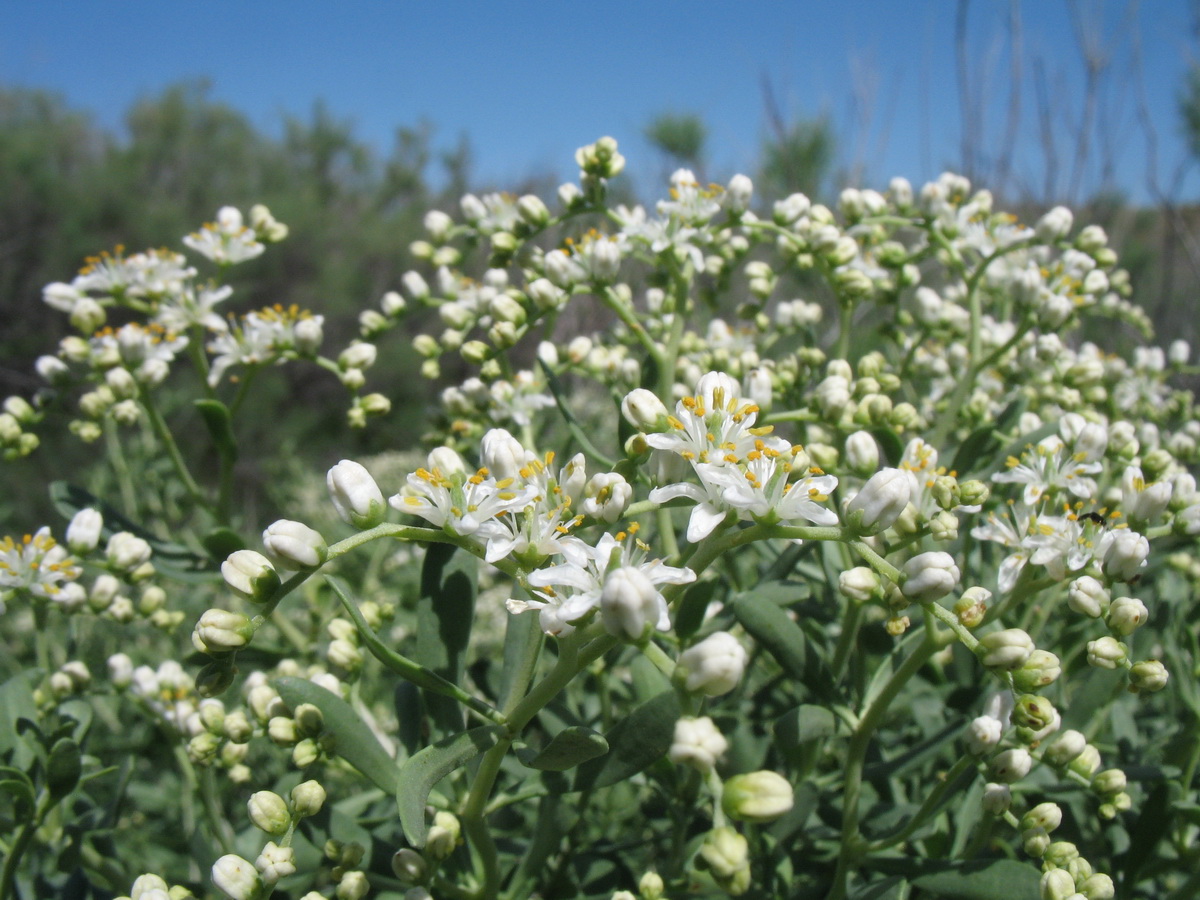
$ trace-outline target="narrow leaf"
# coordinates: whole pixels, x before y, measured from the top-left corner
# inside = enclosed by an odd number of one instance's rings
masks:
[[[682,712],[675,690],[668,690],[635,707],[628,717],[617,723],[604,737],[610,747],[607,754],[582,765],[576,773],[573,790],[602,787],[617,783],[642,771],[667,753],[673,740],[675,724]]]
[[[474,613],[477,589],[477,559],[449,544],[433,544],[428,547],[422,569],[420,596],[417,607],[416,646],[414,656],[417,663],[455,684],[461,683]],[[456,733],[463,729],[463,713],[454,702],[436,695],[426,698],[427,706],[435,723],[446,733]]]
[[[320,709],[324,717],[324,725],[336,738],[336,754],[352,765],[379,788],[391,794],[396,791],[397,777],[396,763],[379,742],[375,735],[348,703],[325,688],[303,678],[284,676],[274,680],[273,684],[285,702],[293,709],[302,704],[309,703]]]
[[[228,466],[236,460],[238,453],[236,441],[233,431],[230,410],[220,401],[213,399],[201,399],[194,401],[194,405],[201,415],[209,432],[218,455]]]
[[[452,772],[497,743],[505,731],[500,725],[488,725],[469,730],[425,748],[412,756],[400,767],[395,791],[402,828],[409,843],[418,850],[424,846],[427,835],[425,808],[429,793],[437,783]]]
[[[843,722],[828,709],[821,706],[803,704],[777,718],[774,724],[774,733],[784,747],[790,747],[821,738],[831,737],[840,732],[844,733],[848,730]]]
[[[1040,896],[1038,871],[1031,865],[1002,859],[992,861],[945,865],[942,871],[936,871],[913,879],[913,885],[935,897],[953,898],[951,900],[1039,900]]]
[[[59,800],[75,789],[82,773],[82,754],[79,744],[71,738],[61,738],[51,747],[46,768],[46,785],[52,799]]]
[[[601,734],[582,726],[571,726],[558,733],[540,753],[530,750],[518,751],[518,757],[524,765],[531,768],[549,771],[564,771],[589,760],[607,753],[609,749],[608,743]]]

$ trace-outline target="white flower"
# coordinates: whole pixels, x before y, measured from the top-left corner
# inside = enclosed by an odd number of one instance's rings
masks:
[[[530,487],[515,490],[512,479],[496,480],[485,467],[466,478],[463,474],[445,475],[437,468],[430,470],[422,468],[408,476],[405,489],[388,499],[391,506],[402,512],[422,517],[435,526],[457,535],[470,536],[480,533],[485,538],[497,533],[498,525],[493,520],[524,508],[534,499],[537,489]]]
[[[1025,484],[1023,500],[1026,505],[1035,506],[1045,494],[1054,490],[1065,490],[1082,499],[1094,498],[1097,489],[1095,481],[1088,476],[1102,471],[1102,463],[1089,461],[1089,451],[1069,452],[1063,439],[1052,434],[1027,451],[1019,458],[1009,456],[1007,463],[1008,469],[993,476],[993,482]]]
[[[660,614],[658,622],[670,627],[666,615],[666,601],[658,589],[658,585],[691,583],[696,578],[691,569],[667,566],[659,559],[645,560],[650,547],[624,531],[615,536],[605,533],[594,547],[576,538],[564,538],[561,549],[567,562],[531,572],[527,580],[532,587],[544,589],[536,592],[540,600],[524,601],[509,599],[506,607],[515,614],[531,609],[539,610],[543,630],[552,635],[569,635],[575,624],[600,606],[607,573],[611,565],[635,568],[654,589],[653,603]],[[637,585],[645,587],[640,579]]]
[[[1170,502],[1172,494],[1172,482],[1164,480],[1147,484],[1144,479],[1142,469],[1136,466],[1129,466],[1124,470],[1121,481],[1122,501],[1122,510],[1129,519],[1144,522],[1152,522],[1161,516]]]
[[[218,264],[233,264],[252,259],[262,254],[266,247],[258,241],[255,231],[244,225],[241,213],[235,208],[226,206],[219,209],[216,222],[205,223],[201,229],[183,238],[183,243]]]

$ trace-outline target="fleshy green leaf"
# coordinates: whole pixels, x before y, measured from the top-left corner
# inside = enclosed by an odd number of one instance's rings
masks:
[[[427,824],[425,820],[425,807],[430,791],[442,779],[497,743],[504,731],[500,725],[478,727],[451,737],[423,749],[411,757],[400,767],[395,791],[402,828],[409,843],[418,849],[424,846],[427,834]]]
[[[1040,900],[1038,871],[1031,865],[1003,859],[984,862],[970,862],[959,864],[946,864],[943,870],[929,873],[913,879],[913,885],[935,897],[953,898],[951,900]]]
[[[78,784],[82,771],[82,754],[79,744],[71,738],[62,738],[55,742],[49,753],[46,770],[46,785],[52,799],[58,800],[70,793]]]
[[[226,465],[230,465],[236,460],[238,453],[236,441],[233,431],[230,410],[220,401],[213,399],[198,399],[193,404],[200,413],[211,436],[218,455]]]
[[[617,783],[643,770],[666,754],[673,740],[675,723],[681,715],[680,702],[674,690],[668,690],[635,707],[628,717],[619,722],[604,736],[609,746],[609,753],[580,766],[573,785],[574,790],[603,787]]]
[[[885,460],[889,466],[898,466],[904,451],[904,444],[896,433],[888,428],[877,428],[870,432],[879,443]]]
[[[455,684],[461,683],[474,613],[477,590],[477,559],[465,552],[456,552],[457,548],[448,544],[433,544],[428,547],[422,569],[420,596],[417,607],[416,645],[414,655],[416,662]],[[443,732],[456,733],[463,728],[463,712],[456,702],[445,697],[427,694],[426,703],[432,717]]]
[[[743,626],[770,654],[789,675],[804,684],[821,698],[833,697],[833,680],[826,667],[816,654],[808,652],[808,639],[799,625],[788,616],[787,612],[771,599],[769,592],[756,589],[739,595],[731,603],[733,614]]]
[[[604,737],[597,732],[582,726],[571,726],[558,733],[545,748],[538,752],[527,749],[517,753],[522,763],[530,768],[551,771],[564,771],[608,752],[609,746]]]
[[[847,731],[846,725],[829,710],[820,706],[803,704],[777,718],[774,725],[774,733],[785,747],[793,747],[799,744]]]
[[[325,688],[303,678],[284,676],[274,680],[273,684],[285,702],[293,709],[302,704],[309,703],[320,709],[324,717],[324,725],[336,738],[335,752],[381,789],[391,794],[395,792],[397,781],[397,764],[380,744],[375,735],[348,703]]]
[[[691,585],[684,594],[678,610],[674,616],[674,630],[681,639],[689,638],[698,631],[704,620],[704,615],[715,596],[719,585],[716,580],[707,580]]]

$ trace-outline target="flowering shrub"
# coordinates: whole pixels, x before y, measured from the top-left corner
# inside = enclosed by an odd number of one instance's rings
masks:
[[[1183,341],[1158,349],[1103,232],[1057,207],[1027,227],[955,174],[916,189],[896,178],[885,192],[845,190],[835,211],[799,195],[758,202],[745,175],[705,188],[683,169],[654,209],[607,205],[606,186],[625,164],[613,140],[579,149],[580,181],[560,187],[554,211],[537,196],[464,196],[459,216],[430,211],[402,289],[360,315],[361,340],[326,358],[321,315],[282,305],[225,318],[223,274],[287,235],[266,209],[225,210],[183,243],[216,267],[211,278],[175,251],[103,255],[44,295],[80,331],[36,365],[49,387],[32,402],[9,397],[0,424],[7,458],[35,452],[38,431],[77,403],[70,431],[103,447],[113,496],[58,482],[51,490],[71,523],[0,543],[5,635],[20,663],[2,689],[8,731],[0,732],[6,851],[0,899],[84,885],[135,897],[502,897],[1033,897],[1192,896],[1195,873],[1196,632],[1190,599],[1200,575],[1193,550],[1200,523],[1194,398],[1171,379],[1196,372]],[[428,455],[339,461],[326,475],[328,502],[314,509],[297,489],[293,513],[256,536],[234,490],[239,411],[252,386],[274,366],[316,363],[350,391],[349,426],[386,413],[401,385],[365,386],[397,323],[427,308],[441,324],[411,340],[428,378],[454,376],[424,437]],[[1134,347],[1128,357],[1073,335],[1094,318]]]

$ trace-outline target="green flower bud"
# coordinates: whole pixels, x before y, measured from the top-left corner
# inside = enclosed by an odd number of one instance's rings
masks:
[[[1126,775],[1122,770],[1113,768],[1099,773],[1093,778],[1092,787],[1095,792],[1103,796],[1119,793],[1125,790],[1127,783]]]
[[[1078,892],[1089,900],[1112,900],[1115,896],[1115,886],[1110,876],[1102,873],[1096,873],[1083,880],[1078,886]]]
[[[1106,636],[1087,643],[1087,657],[1089,665],[1099,668],[1114,669],[1126,659],[1128,650],[1126,646],[1111,636]]]
[[[439,811],[435,813],[433,823],[428,831],[425,848],[425,852],[435,860],[443,860],[449,857],[461,841],[461,826],[457,817],[446,811]]]
[[[1047,698],[1033,694],[1024,694],[1016,699],[1012,713],[1012,720],[1015,725],[1036,732],[1040,731],[1056,720],[1057,713],[1052,703]]]
[[[1021,829],[1043,828],[1047,833],[1055,830],[1062,822],[1062,809],[1054,802],[1044,802],[1029,810],[1021,819]]]
[[[276,793],[269,791],[260,791],[251,795],[247,804],[249,816],[254,825],[268,834],[275,835],[281,835],[285,833],[291,823],[291,816],[288,810],[286,802]]]
[[[249,643],[255,630],[249,618],[241,614],[214,608],[206,611],[201,617],[195,629],[195,634],[206,652],[226,652],[238,649]]]
[[[1053,653],[1043,650],[1034,650],[1023,666],[1013,672],[1014,686],[1017,690],[1030,692],[1047,685],[1056,680],[1061,675],[1061,664],[1059,658]]]
[[[987,604],[992,596],[991,592],[982,587],[974,586],[966,590],[956,602],[953,609],[956,616],[961,624],[968,629],[973,629],[982,623],[987,611]]]
[[[227,585],[240,595],[254,602],[263,602],[270,598],[281,585],[281,580],[270,560],[255,551],[244,549],[233,552],[222,564],[221,569],[222,575]]]
[[[321,810],[326,798],[326,792],[319,782],[312,780],[308,780],[294,787],[291,792],[291,799],[296,816],[307,817],[315,815]]]
[[[742,894],[749,888],[751,876],[747,839],[729,826],[712,829],[706,836],[699,850],[697,865],[706,869],[722,889],[735,896]]]
[[[791,784],[784,778],[773,771],[761,770],[753,773],[734,776],[725,782],[722,798],[722,807],[728,816],[736,820],[760,823],[773,821],[788,812],[794,804],[794,792]]]
[[[1090,779],[1099,767],[1101,762],[1099,752],[1093,745],[1088,744],[1079,755],[1070,761],[1068,767],[1071,771]]]
[[[638,888],[639,894],[642,900],[660,900],[663,898],[665,886],[662,878],[655,871],[646,871],[639,881]]]
[[[1134,664],[1129,671],[1130,685],[1135,692],[1156,692],[1164,688],[1169,678],[1168,670],[1159,660],[1145,660]]]
[[[1023,666],[1035,649],[1035,645],[1027,633],[1019,629],[1005,629],[999,631],[991,632],[981,637],[979,650],[981,662],[987,668],[1005,671],[1015,670]]]
[[[293,717],[299,732],[308,737],[314,737],[320,734],[324,727],[324,719],[322,711],[316,706],[312,704],[302,704],[295,709]]]
[[[317,741],[311,738],[305,738],[297,743],[293,748],[292,759],[295,765],[300,768],[307,768],[321,758],[321,748]]]
[[[1069,873],[1059,867],[1043,873],[1039,886],[1041,900],[1066,900],[1076,894],[1074,880]]]
[[[417,852],[409,848],[403,848],[395,852],[390,862],[392,869],[397,879],[406,886],[418,885],[423,883],[429,875],[429,867],[423,857]]]

